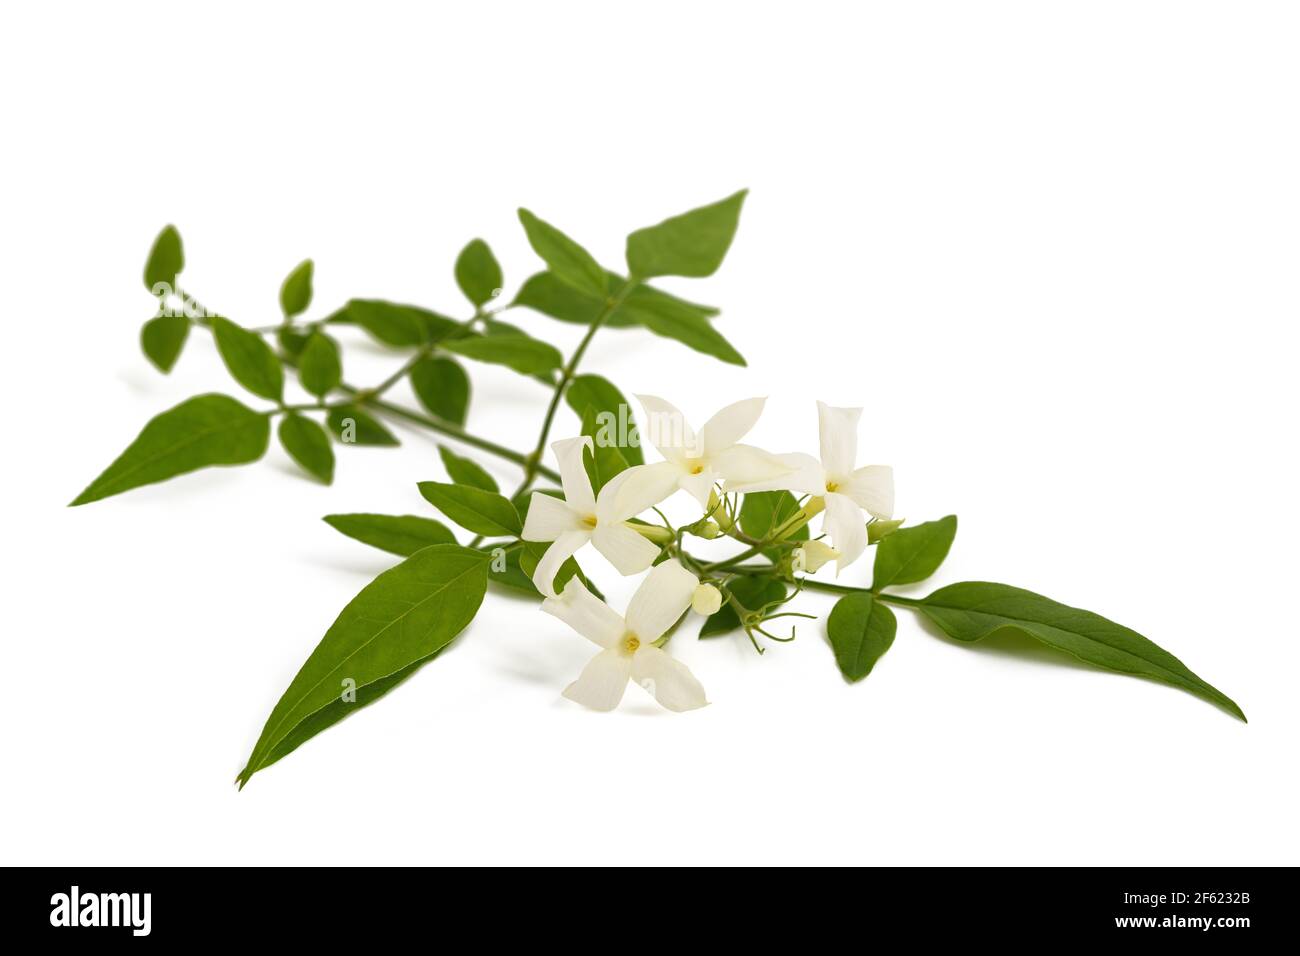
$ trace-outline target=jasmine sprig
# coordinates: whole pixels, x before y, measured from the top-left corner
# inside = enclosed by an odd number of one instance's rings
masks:
[[[286,689],[238,778],[240,785],[352,711],[379,699],[441,653],[479,613],[492,588],[525,595],[601,648],[563,696],[592,709],[613,710],[634,680],[670,711],[697,710],[707,702],[701,681],[665,648],[695,614],[703,640],[743,633],[759,653],[797,638],[797,622],[815,616],[795,606],[806,590],[836,596],[825,631],[839,671],[850,683],[864,679],[894,643],[897,607],[918,612],[954,641],[975,644],[991,634],[1012,629],[1099,667],[1161,681],[1200,696],[1245,720],[1236,704],[1142,635],[1102,617],[1008,585],[964,581],[916,598],[891,589],[926,580],[942,565],[956,536],[956,516],[907,527],[894,516],[893,469],[856,462],[861,410],[817,403],[819,454],[773,453],[748,443],[765,409],[762,397],[735,401],[694,430],[683,412],[663,398],[642,395],[640,424],[616,384],[580,368],[597,333],[643,329],[734,365],[745,361],[713,324],[718,311],[671,295],[651,284],[660,276],[706,277],[718,268],[731,245],[745,195],[744,191],[630,234],[624,269],[607,269],[569,235],[525,209],[518,214],[530,244],[545,265],[506,302],[504,273],[487,243],[475,238],[456,256],[453,273],[472,309],[460,319],[416,305],[354,298],[332,312],[309,320],[315,265],[304,259],[280,286],[280,322],[246,327],[207,309],[178,282],[185,260],[178,231],[164,228],[147,259],[144,279],[159,308],[141,329],[141,348],[160,372],[171,373],[196,326],[208,332],[236,384],[270,407],[252,408],[227,394],[198,395],[153,418],[124,452],[72,503],[83,504],[205,467],[251,463],[266,454],[274,418],[282,447],[308,474],[327,484],[333,479],[335,444],[397,444],[386,423],[417,427],[520,468],[519,483],[508,497],[481,465],[448,446],[438,447],[447,480],[420,480],[419,491],[448,524],[422,515],[350,514],[325,516],[340,533],[405,559],[373,580],[349,603]],[[471,370],[476,363],[499,364],[545,387],[538,437],[525,452],[470,429]],[[340,330],[359,330],[401,355],[393,370],[369,388],[346,381]],[[533,331],[498,318],[510,309],[586,326],[578,345],[567,358]],[[623,575],[646,575],[624,613],[609,607],[584,566],[595,557]],[[699,510],[676,525],[659,505],[678,493]],[[839,578],[874,547],[869,587]],[[691,551],[698,539],[729,544],[731,554],[707,559]],[[577,432],[560,430],[562,404],[577,418]],[[392,393],[408,385],[419,408],[392,400]],[[309,400],[285,397],[294,375]],[[834,563],[836,580],[816,577]],[[464,546],[452,526],[473,537]]]

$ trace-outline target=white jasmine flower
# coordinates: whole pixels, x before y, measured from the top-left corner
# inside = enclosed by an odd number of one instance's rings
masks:
[[[727,480],[729,488],[772,479],[789,472],[791,468],[774,455],[739,442],[755,425],[764,407],[765,398],[755,398],[741,401],[725,407],[708,420],[697,435],[678,409],[662,399],[652,396],[637,396],[647,414],[647,427],[641,431],[658,449],[667,461],[647,467],[658,468],[673,476],[676,486],[686,490],[707,508],[711,489],[720,480]]]
[[[695,613],[705,616],[709,616],[715,613],[721,608],[722,596],[718,588],[706,583],[702,583],[695,589],[691,602],[692,609]]]
[[[688,668],[652,643],[668,631],[690,604],[699,581],[674,558],[653,568],[632,597],[625,618],[590,593],[576,576],[568,581],[561,597],[544,600],[542,609],[570,625],[577,632],[602,648],[585,667],[578,679],[565,689],[562,696],[596,710],[611,711],[620,703],[629,679],[634,680],[667,709],[682,712],[707,705],[704,689]]]
[[[761,486],[764,490],[783,489],[823,498],[825,510],[822,528],[838,552],[837,573],[861,556],[869,543],[862,510],[881,520],[891,518],[894,505],[894,488],[892,467],[873,465],[856,468],[858,425],[862,408],[835,408],[818,401],[821,461],[805,454],[781,455],[781,460],[794,469],[790,474]]]
[[[558,461],[564,500],[540,493],[532,494],[521,538],[527,541],[554,542],[539,562],[534,574],[534,584],[546,597],[555,598],[554,579],[563,563],[589,541],[624,575],[639,573],[649,567],[661,549],[629,526],[627,521],[661,501],[676,489],[672,477],[652,466],[633,466],[614,477],[595,496],[583,462],[583,451],[592,444],[589,436],[554,442],[551,447]]]
[[[841,553],[835,548],[818,539],[804,543],[797,548],[795,554],[796,567],[808,573],[814,573],[827,563],[840,557]]]

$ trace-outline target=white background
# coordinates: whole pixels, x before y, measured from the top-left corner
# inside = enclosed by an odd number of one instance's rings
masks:
[[[883,863],[1296,864],[1296,383],[1300,178],[1296,7],[1261,3],[658,4],[253,5],[41,5],[6,9],[0,24],[5,389],[2,858],[11,863]],[[634,687],[617,714],[586,713],[558,697],[591,646],[526,603],[493,596],[455,648],[381,703],[323,734],[237,792],[232,783],[276,699],[343,604],[389,561],[318,520],[349,510],[430,514],[414,483],[442,475],[431,438],[405,431],[402,449],[342,449],[334,487],[304,481],[277,447],[258,466],[202,473],[74,510],[64,506],[156,413],[201,390],[238,391],[198,333],[170,378],[155,373],[135,343],[153,304],[139,282],[145,253],[162,224],[176,222],[186,242],[185,286],[246,325],[276,321],[279,281],[305,255],[317,261],[315,317],[353,296],[386,297],[462,314],[450,264],[469,237],[485,236],[505,265],[509,292],[538,266],[514,217],[527,204],[617,267],[625,232],[744,187],[752,188],[732,254],[715,278],[666,284],[725,310],[717,324],[751,363],[734,369],[643,331],[602,333],[587,361],[629,392],[663,393],[699,421],[729,400],[765,393],[770,409],[751,439],[775,450],[815,450],[815,400],[863,405],[862,460],[895,465],[900,513],[915,522],[958,512],[961,533],[934,585],[967,579],[1003,580],[1106,615],[1146,633],[1243,705],[1249,726],[1190,695],[1013,645],[957,647],[901,612],[897,642],[864,683],[845,685],[817,622],[758,659],[742,637],[672,645],[707,686],[712,706],[682,717],[660,712]],[[479,366],[471,427],[522,448],[534,440],[545,394],[533,381]],[[349,380],[376,382],[401,359],[358,341],[345,360]],[[568,351],[580,330],[522,311],[512,319]],[[518,473],[481,458],[508,485]],[[843,577],[866,582],[867,560]]]

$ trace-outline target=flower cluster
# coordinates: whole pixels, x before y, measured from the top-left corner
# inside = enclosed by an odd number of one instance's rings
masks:
[[[862,555],[868,542],[866,518],[890,520],[894,501],[892,468],[878,465],[856,467],[859,408],[835,408],[819,402],[820,459],[801,453],[775,454],[741,442],[760,418],[766,399],[747,399],[722,408],[696,432],[677,408],[657,396],[638,396],[648,420],[642,432],[665,460],[626,468],[595,492],[583,460],[593,440],[583,437],[553,442],[564,498],[533,492],[521,537],[529,542],[550,542],[532,577],[545,598],[544,609],[602,648],[563,695],[595,710],[610,711],[619,704],[629,679],[633,679],[671,711],[691,710],[707,704],[703,688],[685,666],[662,649],[688,607],[705,616],[719,612],[726,582],[682,552],[677,530],[635,520],[681,490],[692,497],[706,510],[694,529],[732,528],[726,496],[762,491],[788,491],[800,496],[800,508],[767,543],[776,543],[823,512],[822,539],[791,546],[791,562],[809,574],[833,559],[839,572]],[[650,570],[622,616],[593,594],[576,574],[557,592],[556,579],[566,561],[589,542],[624,576]]]

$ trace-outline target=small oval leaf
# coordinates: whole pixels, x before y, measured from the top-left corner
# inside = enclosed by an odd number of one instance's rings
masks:
[[[313,296],[313,279],[314,265],[312,259],[305,259],[285,279],[280,290],[280,303],[282,311],[286,318],[291,318],[304,312],[309,306]]]
[[[278,437],[284,449],[303,469],[326,485],[332,484],[335,465],[335,457],[328,435],[324,429],[314,421],[296,413],[289,413],[284,416],[278,428]]]
[[[896,530],[878,541],[873,573],[873,591],[887,586],[919,582],[927,578],[936,571],[948,554],[957,530],[957,516],[950,515],[938,520]]]
[[[283,393],[283,369],[273,350],[260,335],[242,328],[227,318],[217,316],[210,320],[219,352],[228,370],[238,383],[255,395],[277,402],[281,401]]]
[[[481,307],[499,293],[503,284],[503,276],[501,268],[487,243],[481,239],[475,239],[466,245],[457,258],[454,269],[456,281],[460,289],[476,307]]]
[[[504,535],[516,537],[522,532],[522,525],[514,505],[503,496],[470,486],[427,481],[418,483],[419,491],[428,501],[459,526],[475,534],[490,536]]]
[[[341,533],[378,549],[406,557],[434,544],[456,544],[455,536],[447,527],[432,519],[409,515],[397,516],[377,514],[358,513],[325,516],[324,520]]]
[[[838,665],[846,680],[856,682],[868,675],[878,660],[891,646],[895,636],[897,621],[892,611],[869,594],[861,593],[846,596],[837,602],[827,621],[828,636]]]

